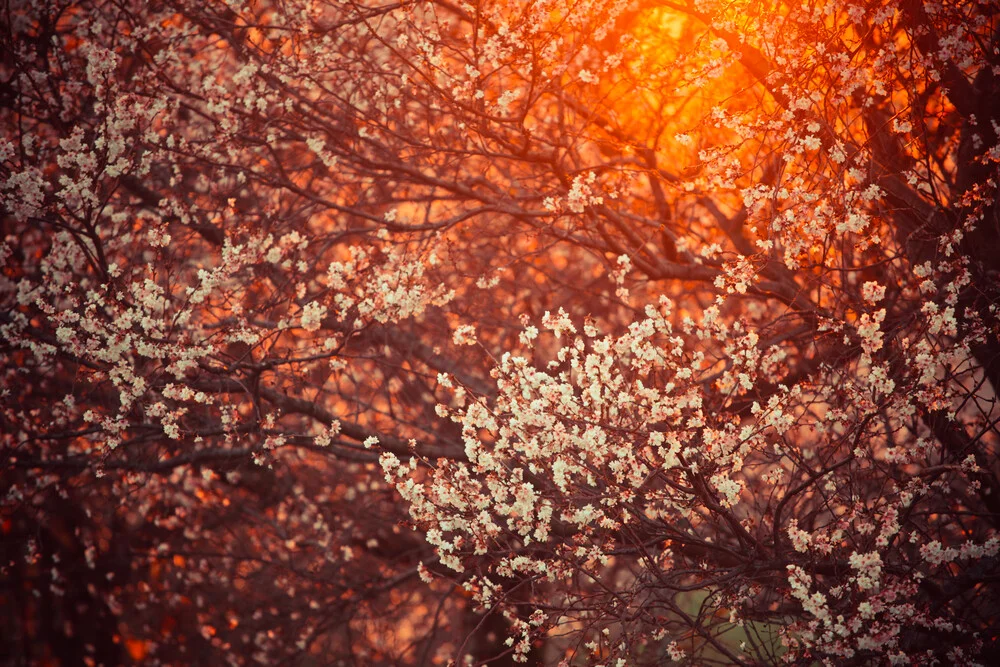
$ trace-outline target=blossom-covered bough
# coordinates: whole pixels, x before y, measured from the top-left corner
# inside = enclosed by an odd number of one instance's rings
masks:
[[[1000,659],[1000,407],[1000,205],[1000,7],[990,0],[791,3],[567,0],[457,2],[48,0],[4,4],[0,75],[0,356],[0,582],[0,656],[17,664],[596,664],[993,664]]]

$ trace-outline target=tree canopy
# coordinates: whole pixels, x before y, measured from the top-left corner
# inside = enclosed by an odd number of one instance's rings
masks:
[[[0,659],[15,664],[563,665],[996,664],[1000,659],[1000,198],[1000,12],[996,0],[730,0],[245,0],[8,0],[0,10],[0,608]]]

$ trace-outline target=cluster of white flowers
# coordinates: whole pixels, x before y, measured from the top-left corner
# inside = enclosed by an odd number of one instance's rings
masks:
[[[315,332],[321,327],[323,319],[327,316],[328,308],[316,302],[311,302],[302,309],[301,318],[301,327],[305,330],[311,332]]]
[[[457,345],[473,345],[477,342],[476,335],[476,330],[474,325],[460,325],[455,330],[453,334],[453,342]]]
[[[362,247],[350,246],[348,258],[330,263],[326,275],[330,288],[334,290],[333,302],[341,320],[354,311],[364,321],[374,320],[383,324],[421,315],[430,305],[443,306],[454,298],[454,292],[428,278],[427,269],[439,262],[432,249],[421,257],[411,257],[400,249],[389,248],[379,257]]]

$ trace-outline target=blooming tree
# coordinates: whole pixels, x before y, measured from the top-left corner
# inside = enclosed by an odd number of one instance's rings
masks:
[[[599,664],[990,664],[1000,660],[1000,405],[1000,204],[1000,7],[992,0],[875,0],[790,3],[704,0],[262,1],[15,0],[4,4],[0,98],[0,369],[0,610],[0,655],[16,664]]]

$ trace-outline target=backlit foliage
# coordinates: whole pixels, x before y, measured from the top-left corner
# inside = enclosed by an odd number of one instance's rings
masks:
[[[493,0],[474,2],[11,0],[0,9],[0,360],[0,658],[15,664],[595,664],[996,664],[1000,659],[1000,406],[1000,204],[1000,7],[992,0],[815,1]]]

